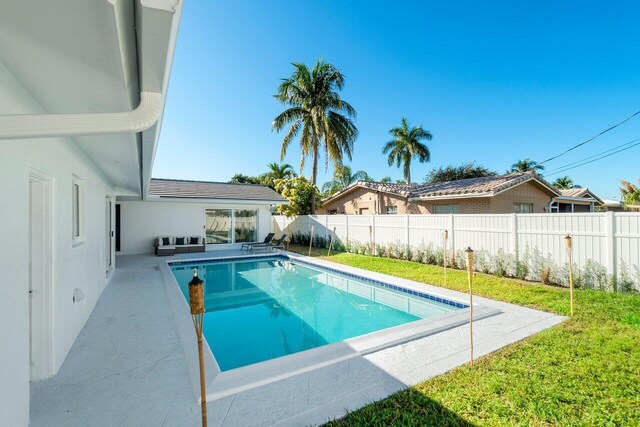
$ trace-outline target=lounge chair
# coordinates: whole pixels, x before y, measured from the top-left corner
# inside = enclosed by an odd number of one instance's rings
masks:
[[[284,243],[287,236],[285,233],[277,242],[275,245],[270,245],[270,250],[277,249],[281,249],[279,250],[283,251],[285,250],[285,246]]]
[[[275,245],[272,243],[263,243],[255,244],[249,247],[249,250],[252,251],[256,248],[263,248],[271,250],[274,248],[280,248],[284,249],[284,242],[287,236],[287,234],[283,234],[281,238],[277,239],[277,241]]]
[[[275,233],[269,233],[265,238],[263,242],[246,243],[242,244],[241,249],[242,250],[246,249],[249,250],[253,246],[270,244],[273,239],[275,235]]]

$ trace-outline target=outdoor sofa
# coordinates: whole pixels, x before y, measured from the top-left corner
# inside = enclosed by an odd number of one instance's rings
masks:
[[[175,254],[201,252],[205,252],[205,244],[204,237],[200,236],[181,236],[179,237],[170,236],[158,237],[154,243],[156,256],[171,256]]]

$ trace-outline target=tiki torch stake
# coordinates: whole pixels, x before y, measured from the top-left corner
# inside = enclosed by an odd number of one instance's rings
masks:
[[[309,256],[311,256],[311,252],[313,240],[314,234],[314,225],[311,225],[310,243],[309,244]]]
[[[330,237],[330,242],[328,250],[327,257],[331,256],[330,255],[332,245],[334,236],[336,231],[336,227],[334,227]]]
[[[574,306],[573,302],[574,298],[573,272],[572,241],[572,236],[568,234],[565,237],[565,241],[566,245],[568,262],[569,277],[570,297],[570,315],[573,316],[574,312]]]
[[[469,306],[470,320],[469,324],[470,328],[470,355],[471,361],[470,363],[473,367],[473,362],[474,358],[473,353],[473,291],[472,284],[473,280],[474,262],[474,252],[469,246],[466,250],[467,256],[467,271],[468,275],[469,297]]]
[[[201,400],[202,426],[207,427],[207,409],[204,368],[203,345],[203,340],[202,336],[203,328],[203,317],[205,310],[204,306],[203,287],[203,281],[198,278],[197,269],[194,269],[194,277],[188,285],[189,291],[189,295],[190,309],[197,337],[200,372]]]

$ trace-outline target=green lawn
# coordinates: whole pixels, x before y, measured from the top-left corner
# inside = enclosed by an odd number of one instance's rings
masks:
[[[602,291],[577,290],[575,294],[575,316],[567,321],[480,359],[473,367],[466,365],[354,412],[342,419],[327,424],[331,426],[390,425],[441,426],[464,425],[512,426],[581,425],[640,426],[640,295],[607,293]],[[474,293],[494,299],[565,315],[569,315],[569,294],[567,289],[480,274],[475,274]],[[443,268],[411,262],[344,253],[336,253],[327,258],[326,251],[314,250],[312,254],[339,263],[427,283],[443,286]],[[467,289],[466,272],[449,270],[447,288],[463,291]],[[307,254],[308,248],[291,246],[290,250]]]

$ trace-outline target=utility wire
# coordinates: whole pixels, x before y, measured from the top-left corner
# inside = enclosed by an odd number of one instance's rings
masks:
[[[566,165],[558,169],[557,169],[546,176],[556,175],[578,167],[586,165],[594,162],[611,156],[634,147],[640,145],[640,138],[621,145],[612,149],[599,154],[594,155],[576,162]],[[617,150],[606,154],[602,154],[612,150]],[[625,146],[627,147],[622,148],[618,148]],[[632,145],[627,145],[632,143]]]
[[[608,153],[618,149],[634,143],[640,141],[640,138],[638,138],[633,140],[617,146],[615,146],[609,149],[595,154],[582,159],[560,166],[548,172],[552,174],[556,172],[566,168],[591,159]]]
[[[550,161],[558,158],[574,150],[579,147],[584,145],[592,141],[598,137],[614,129],[638,115],[640,114],[640,110],[639,110],[623,120],[602,131],[594,136],[580,143],[573,146],[561,153],[538,163],[540,165],[541,165]]]

